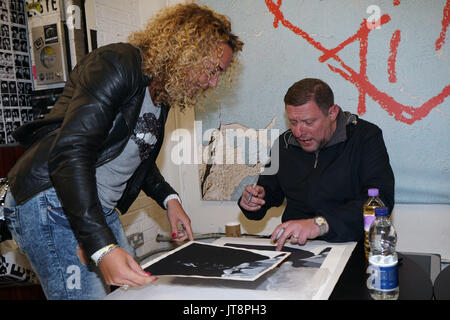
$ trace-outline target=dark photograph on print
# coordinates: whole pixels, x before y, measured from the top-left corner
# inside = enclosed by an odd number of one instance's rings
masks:
[[[305,267],[320,268],[323,262],[332,248],[328,247],[322,250],[319,254],[315,255],[313,252],[297,248],[290,247],[284,246],[282,250],[284,252],[291,252],[290,256],[283,262],[289,261],[292,262],[292,267],[296,268],[301,267]],[[276,246],[252,245],[230,243],[226,243],[225,246],[248,249],[259,250],[275,251]]]
[[[263,251],[257,253],[246,249],[227,247],[191,242],[183,248],[174,251],[170,254],[145,268],[145,271],[157,276],[165,275],[176,276],[184,276],[208,278],[216,278],[232,280],[242,280],[253,281],[283,261],[290,254],[285,252],[271,253],[265,255]]]

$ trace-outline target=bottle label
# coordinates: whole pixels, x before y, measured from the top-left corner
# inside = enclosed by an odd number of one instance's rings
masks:
[[[367,233],[369,230],[371,225],[376,218],[375,215],[364,215],[364,229]]]
[[[366,273],[369,273],[369,277],[367,280],[367,288],[372,289],[383,291],[390,291],[398,287],[398,270],[397,261],[393,264],[387,265],[381,265],[383,266],[370,263]]]

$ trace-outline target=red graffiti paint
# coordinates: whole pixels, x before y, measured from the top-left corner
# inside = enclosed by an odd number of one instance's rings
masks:
[[[450,0],[447,0],[446,4],[444,8],[443,15],[442,24],[442,28],[440,33],[440,37],[437,39],[435,47],[436,51],[440,50],[444,44],[445,42],[446,34],[448,27],[450,23]]]
[[[394,84],[397,80],[396,69],[396,61],[398,46],[401,39],[400,32],[400,30],[396,30],[393,34],[390,43],[390,55],[388,59],[388,67],[389,81]]]
[[[394,0],[393,3],[394,6],[396,6],[400,5],[400,0]]]
[[[329,69],[354,85],[358,90],[359,94],[357,111],[360,116],[366,112],[366,107],[365,100],[367,95],[379,104],[389,115],[393,116],[395,120],[410,124],[422,119],[428,115],[432,109],[443,102],[450,94],[450,84],[445,86],[442,91],[418,107],[407,106],[400,103],[386,93],[378,89],[374,84],[369,81],[367,74],[367,57],[368,39],[369,33],[373,30],[367,26],[367,21],[364,19],[356,33],[342,42],[337,47],[330,49],[325,48],[320,42],[315,40],[306,32],[302,29],[288,21],[281,10],[282,0],[276,0],[276,2],[269,0],[265,0],[266,5],[274,17],[273,28],[278,28],[280,23],[295,34],[301,37],[316,49],[323,53],[318,62],[326,63],[330,58],[337,62],[341,68],[339,68],[327,63]],[[359,73],[346,64],[338,55],[341,50],[355,41],[359,41],[360,45],[359,55],[360,63]],[[398,30],[392,35],[390,50],[390,59],[388,62],[388,71],[390,80],[396,81],[396,74],[395,69],[397,49],[400,41],[400,31]],[[450,0],[448,0],[444,11],[443,26],[443,30],[447,31],[448,23],[448,15],[447,13]],[[381,26],[391,21],[390,15],[384,14],[374,25]],[[398,1],[394,1],[394,6],[401,3]]]

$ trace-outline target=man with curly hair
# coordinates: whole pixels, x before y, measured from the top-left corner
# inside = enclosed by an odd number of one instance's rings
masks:
[[[26,254],[39,277],[47,299],[95,299],[104,297],[108,291],[108,285],[129,287],[146,285],[156,279],[141,268],[134,258],[119,219],[118,210],[124,214],[142,190],[166,210],[174,241],[194,240],[189,219],[176,192],[165,180],[155,163],[163,140],[165,122],[170,108],[189,108],[195,106],[206,90],[217,86],[219,76],[232,65],[243,44],[233,33],[228,19],[204,6],[189,4],[166,8],[152,18],[144,29],[131,35],[128,43],[118,43],[105,46],[93,51],[80,61],[71,73],[62,94],[49,114],[42,119],[25,124],[16,131],[14,136],[27,150],[10,171],[8,177],[10,189],[7,195],[4,213],[8,227],[17,243]]]

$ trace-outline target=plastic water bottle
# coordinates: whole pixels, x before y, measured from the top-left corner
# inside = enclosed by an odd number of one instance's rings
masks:
[[[388,208],[384,207],[375,208],[375,213],[376,219],[370,227],[369,236],[370,248],[368,272],[369,276],[367,283],[370,295],[374,300],[397,300],[399,295],[398,274],[398,258],[395,250],[396,246],[397,238],[396,232],[389,218]]]
[[[384,207],[385,205],[379,197],[379,190],[376,188],[368,189],[368,195],[369,197],[363,207],[364,222],[364,226],[365,238],[364,240],[365,256],[368,260],[370,248],[368,235],[369,231],[371,225],[375,219],[375,208],[380,207]]]

